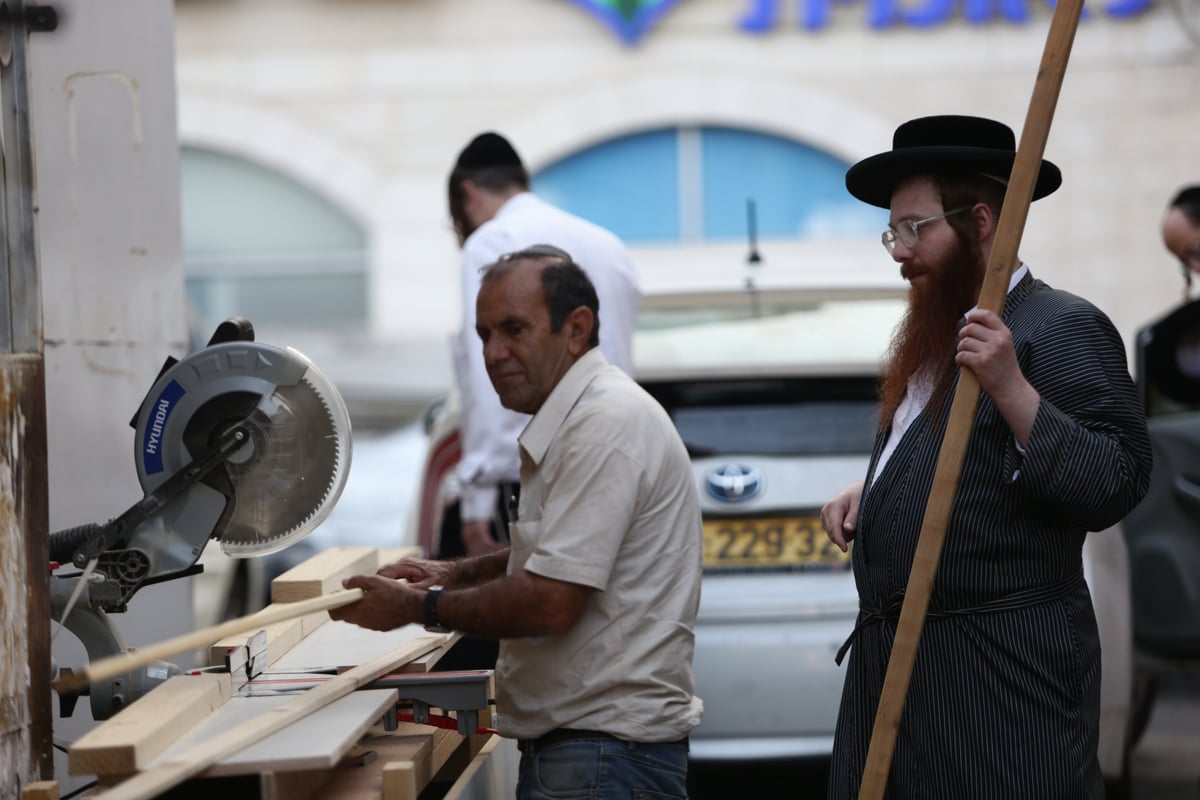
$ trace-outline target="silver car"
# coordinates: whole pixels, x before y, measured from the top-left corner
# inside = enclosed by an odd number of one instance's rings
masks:
[[[700,298],[665,309],[648,308],[636,345],[639,382],[665,407],[690,451],[704,516],[704,575],[694,665],[698,693],[705,702],[704,718],[691,739],[691,757],[698,762],[829,756],[844,674],[834,657],[854,625],[859,605],[848,556],[827,540],[817,516],[822,505],[842,487],[864,476],[875,433],[878,362],[904,306],[901,299],[824,300],[775,294],[752,305],[749,298],[731,298],[722,315],[705,320],[695,309],[715,298]]]

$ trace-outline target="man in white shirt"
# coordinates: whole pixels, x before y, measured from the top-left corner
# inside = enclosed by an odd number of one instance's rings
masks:
[[[599,294],[601,329],[600,348],[610,363],[632,374],[632,338],[640,296],[636,275],[624,245],[609,231],[545,203],[530,192],[529,175],[512,145],[499,134],[488,132],[475,137],[460,153],[448,182],[450,213],[463,250],[461,266],[462,326],[453,343],[455,376],[461,407],[462,454],[457,471],[463,491],[457,508],[447,509],[438,554],[442,557],[481,553],[499,547],[505,532],[505,513],[520,472],[516,438],[530,417],[503,408],[486,374],[475,328],[475,300],[480,284],[480,270],[505,254],[542,242],[564,249],[587,273]],[[461,544],[455,541],[456,528],[461,519]]]
[[[451,561],[407,559],[346,580],[344,586],[365,591],[361,601],[330,612],[331,617],[381,631],[422,620],[430,631],[454,630],[502,640],[496,680],[498,729],[518,741],[522,755],[517,800],[548,800],[552,797],[626,798],[686,797],[688,735],[701,718],[702,703],[694,694],[692,663],[702,567],[702,539],[699,500],[687,450],[663,408],[627,375],[608,363],[599,348],[596,292],[584,271],[560,250],[542,244],[502,257],[484,276],[478,298],[476,328],[491,381],[506,408],[534,415],[520,436],[521,494],[510,547]]]

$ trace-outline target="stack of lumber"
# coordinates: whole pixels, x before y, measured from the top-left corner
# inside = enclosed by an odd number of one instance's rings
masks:
[[[204,672],[175,676],[76,742],[69,750],[69,773],[96,776],[100,785],[90,796],[115,800],[136,800],[192,790],[266,798],[379,798],[415,800],[430,781],[483,770],[472,758],[486,759],[497,744],[495,736],[463,736],[452,730],[403,722],[388,732],[379,721],[397,702],[396,689],[358,690],[386,673],[428,671],[455,640],[451,634],[431,634],[415,624],[384,633],[330,620],[326,611],[317,611],[222,639],[208,646],[210,664],[223,665],[227,653],[265,632],[267,668],[274,672],[337,668],[340,672],[303,691],[258,696],[233,690],[228,673]],[[411,552],[360,547],[328,549],[272,581],[272,608],[337,593],[345,576],[368,572]],[[490,711],[481,709],[481,725],[490,725]]]

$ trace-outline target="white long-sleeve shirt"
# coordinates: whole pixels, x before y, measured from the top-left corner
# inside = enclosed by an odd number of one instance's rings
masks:
[[[501,255],[537,244],[549,244],[564,250],[584,269],[595,286],[599,300],[600,348],[609,362],[632,375],[632,339],[640,297],[636,274],[624,245],[613,233],[546,203],[527,191],[510,198],[493,217],[469,236],[464,245],[461,266],[463,325],[452,343],[456,381],[461,405],[462,454],[457,473],[463,487],[461,514],[463,520],[491,519],[496,504],[496,484],[519,479],[518,437],[531,417],[502,408],[485,370],[481,343],[475,330],[475,309],[482,268],[495,262]]]

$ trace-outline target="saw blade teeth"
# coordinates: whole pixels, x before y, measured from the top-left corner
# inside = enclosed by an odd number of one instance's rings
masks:
[[[332,407],[327,399],[336,389],[316,372],[317,383],[310,379],[311,370],[294,385],[278,387],[271,398],[273,410],[257,419],[264,451],[238,483],[236,518],[240,524],[229,526],[221,546],[232,555],[255,555],[279,549],[309,533],[332,509],[340,495],[348,468],[350,442],[348,417],[343,406]]]

